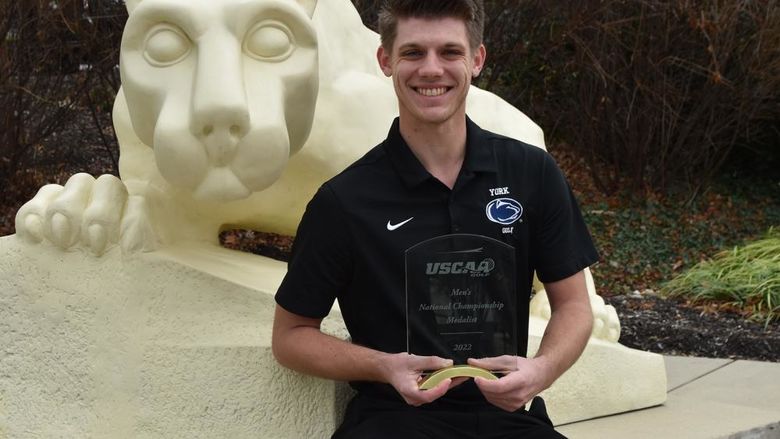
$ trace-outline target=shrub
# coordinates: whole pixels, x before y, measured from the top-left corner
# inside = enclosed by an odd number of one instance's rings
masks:
[[[687,297],[694,301],[714,300],[728,302],[742,308],[751,307],[754,317],[765,319],[767,323],[780,317],[780,229],[771,229],[764,238],[741,247],[736,247],[732,250],[719,253],[711,260],[701,262],[683,274],[665,284],[661,290],[667,295]]]

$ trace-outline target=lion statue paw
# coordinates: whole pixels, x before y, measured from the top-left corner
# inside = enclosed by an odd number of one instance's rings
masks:
[[[42,187],[33,198],[20,208],[15,218],[16,234],[30,243],[49,242],[64,250],[80,247],[86,249],[97,256],[104,254],[107,249],[119,243],[125,252],[149,251],[158,247],[158,239],[150,220],[146,199],[138,196],[129,196],[125,184],[118,178],[109,174],[101,175],[97,179],[86,173],[78,173],[69,178],[65,185],[50,184]]]

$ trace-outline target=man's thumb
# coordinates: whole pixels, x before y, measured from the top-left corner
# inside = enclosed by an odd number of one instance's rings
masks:
[[[419,359],[418,365],[421,370],[436,370],[451,366],[453,365],[453,361],[450,359],[446,359],[436,356],[420,356]]]

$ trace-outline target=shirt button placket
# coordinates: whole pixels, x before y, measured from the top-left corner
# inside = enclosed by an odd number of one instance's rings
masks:
[[[449,199],[448,206],[450,219],[451,229],[452,233],[461,233],[461,226],[458,221],[456,214],[456,208],[454,200],[454,194],[451,194]]]

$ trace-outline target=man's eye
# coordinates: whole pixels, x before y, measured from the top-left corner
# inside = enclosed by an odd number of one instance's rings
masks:
[[[153,29],[147,36],[144,46],[144,56],[150,64],[161,67],[169,66],[178,63],[190,52],[192,45],[190,41],[182,31],[170,25],[162,25]]]
[[[295,47],[294,40],[289,29],[281,23],[274,21],[272,22],[266,21],[257,25],[248,33],[244,43],[244,50],[252,57],[265,61],[281,61],[287,58],[292,52]]]
[[[416,50],[409,50],[402,52],[401,56],[409,58],[410,57],[418,57],[422,55],[422,51]]]

